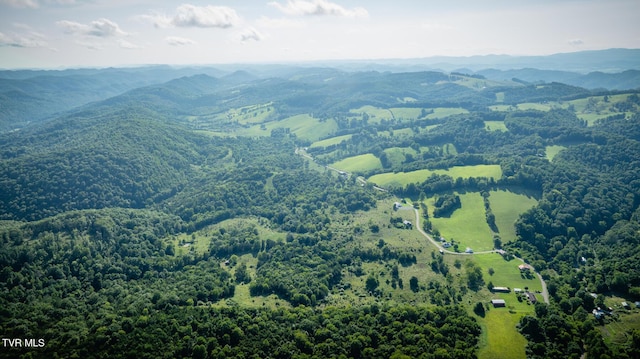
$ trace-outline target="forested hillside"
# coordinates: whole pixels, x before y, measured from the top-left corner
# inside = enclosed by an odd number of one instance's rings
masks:
[[[75,97],[59,105],[63,114],[41,113],[40,120],[0,135],[0,328],[3,338],[44,339],[42,347],[3,348],[0,357],[270,357],[581,358],[633,358],[640,355],[640,309],[632,303],[640,299],[640,103],[636,90],[594,91],[568,84],[497,81],[461,73],[421,72],[406,73],[354,72],[323,68],[278,69],[279,76],[257,76],[248,72],[218,73],[212,69],[160,81],[144,72],[90,98]],[[11,102],[24,118],[54,99],[37,93],[51,84],[47,77],[19,77],[2,80],[32,96],[33,102]],[[104,79],[111,71],[83,74]],[[72,84],[79,73],[59,78]],[[11,116],[2,114],[3,126]]]

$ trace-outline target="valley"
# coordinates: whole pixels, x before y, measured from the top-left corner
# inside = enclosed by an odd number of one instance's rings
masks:
[[[166,70],[152,79],[145,70],[126,80],[118,76],[118,94],[108,91],[86,100],[38,110],[36,105],[56,97],[43,90],[22,116],[3,115],[0,148],[0,326],[4,338],[45,338],[47,346],[31,351],[16,348],[0,352],[0,357],[286,357],[581,358],[604,357],[629,358],[640,353],[637,301],[640,297],[640,206],[640,102],[637,89],[594,90],[556,82],[531,83],[484,78],[480,75],[431,71],[403,72],[351,71],[319,67],[284,67],[266,75],[252,75],[250,65],[245,72]],[[3,108],[19,109],[27,100],[1,97]],[[74,81],[70,81],[57,96],[75,96]],[[49,83],[35,75],[27,80],[46,89]],[[611,314],[596,318],[593,309],[611,307]],[[3,86],[27,86],[13,78]]]

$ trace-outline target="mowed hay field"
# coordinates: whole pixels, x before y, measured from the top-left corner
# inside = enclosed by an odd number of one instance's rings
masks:
[[[452,238],[459,246],[459,250],[463,253],[468,246],[475,251],[485,251],[493,249],[493,233],[486,222],[483,197],[477,192],[467,192],[469,193],[459,194],[462,207],[454,211],[450,217],[443,217],[435,218],[432,214],[436,197],[430,198],[427,205],[430,212],[430,219],[433,225],[433,228],[438,230],[449,242]]]
[[[380,168],[382,168],[382,164],[379,159],[372,154],[365,154],[352,157],[349,157],[334,163],[329,166],[346,172],[365,171]]]
[[[514,224],[522,212],[523,213],[536,205],[538,201],[534,198],[525,194],[520,194],[504,190],[499,190],[495,191],[490,191],[489,201],[491,209],[495,217],[495,222],[503,243],[515,239],[516,236]]]
[[[333,137],[318,141],[311,144],[310,148],[324,147],[328,147],[328,146],[340,144],[342,142],[351,139],[352,135],[350,133],[349,135],[345,135]]]
[[[492,359],[496,358],[507,359],[525,359],[526,355],[525,348],[527,341],[515,328],[523,314],[514,314],[510,313],[508,308],[492,308],[487,312],[485,317],[479,319],[483,334],[482,335],[480,348],[478,352],[478,359]]]
[[[337,123],[332,119],[323,121],[306,114],[301,114],[278,121],[273,121],[239,130],[234,134],[245,136],[269,136],[272,130],[278,128],[287,128],[299,138],[310,141],[315,141],[328,136],[333,133],[338,129]]]
[[[473,166],[455,166],[445,170],[427,170],[427,169],[408,172],[385,173],[372,176],[367,180],[383,187],[391,185],[398,186],[405,186],[410,183],[420,183],[424,181],[433,174],[440,174],[448,175],[455,179],[459,177],[465,178],[476,177],[482,177],[498,179],[503,175],[499,165],[475,165]]]
[[[565,146],[557,145],[550,145],[552,146],[547,146],[545,150],[546,158],[550,161],[552,161],[557,154],[561,151],[566,148]]]

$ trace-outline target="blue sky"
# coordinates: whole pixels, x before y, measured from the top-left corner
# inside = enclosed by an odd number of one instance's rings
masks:
[[[160,64],[280,63],[335,59],[374,59],[485,55],[490,54],[535,55],[612,48],[640,48],[640,0],[485,0],[419,1],[415,0],[375,1],[331,0],[253,0],[203,1],[121,0],[0,0],[0,68],[47,68]]]

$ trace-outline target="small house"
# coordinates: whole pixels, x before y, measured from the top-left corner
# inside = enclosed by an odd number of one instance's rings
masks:
[[[405,227],[405,228],[410,229],[412,228],[412,222],[407,220],[404,220],[403,223]]]
[[[393,206],[394,211],[395,211],[402,207],[402,204],[399,202],[395,202]]]
[[[625,301],[626,302],[622,302],[621,304],[623,308],[628,310],[631,309],[629,304]]]
[[[532,267],[528,264],[525,263],[518,266],[518,267],[520,271],[528,271],[532,270]]]
[[[451,243],[447,242],[443,242],[445,243],[442,243],[442,245],[444,248],[448,248],[451,247]]]
[[[468,247],[467,247],[465,251],[465,253],[470,254],[474,253],[473,252],[472,248]]]
[[[506,303],[504,299],[492,299],[491,302],[494,307],[495,308],[502,307],[506,307]]]
[[[534,293],[528,292],[526,292],[528,299],[531,303],[532,304],[533,304],[537,303],[537,299]]]

